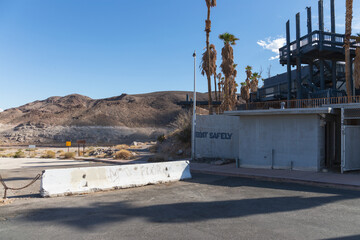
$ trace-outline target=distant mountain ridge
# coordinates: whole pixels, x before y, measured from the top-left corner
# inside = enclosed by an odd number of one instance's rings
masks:
[[[57,126],[114,126],[137,127],[162,127],[166,126],[175,119],[182,109],[177,103],[185,100],[188,93],[191,97],[192,92],[178,91],[168,91],[166,92],[156,92],[152,93],[131,95],[123,94],[113,97],[101,99],[93,99],[89,97],[77,94],[73,94],[62,97],[55,96],[42,100],[35,101],[16,108],[8,109],[0,113],[0,124],[12,125],[29,124],[41,124]],[[198,93],[197,98],[203,101],[207,99],[206,93]]]

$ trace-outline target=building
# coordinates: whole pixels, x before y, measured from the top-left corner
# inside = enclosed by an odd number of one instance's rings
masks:
[[[265,80],[264,87],[251,94],[250,102],[239,106],[237,111],[226,112],[222,115],[198,116],[196,126],[195,154],[196,158],[235,159],[238,167],[243,167],[321,171],[325,169],[342,172],[360,170],[360,114],[360,97],[355,94],[346,97],[344,66],[345,55],[343,46],[345,36],[335,32],[335,15],[334,0],[330,0],[331,10],[331,32],[324,32],[323,0],[319,0],[319,30],[312,31],[312,25],[311,8],[307,8],[308,28],[308,34],[300,38],[300,14],[296,14],[296,38],[295,42],[290,42],[290,25],[287,21],[287,45],[279,49],[280,53],[280,63],[288,67],[288,72]],[[356,42],[352,42],[351,57],[355,57]],[[352,84],[352,92],[357,93]],[[290,70],[296,64],[296,70]]]

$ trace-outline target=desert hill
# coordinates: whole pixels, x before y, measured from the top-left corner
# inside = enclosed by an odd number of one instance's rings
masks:
[[[101,99],[94,99],[78,94],[74,94],[63,97],[51,97],[47,99],[26,104],[17,108],[8,109],[0,114],[0,123],[5,124],[17,125],[26,123],[55,125],[66,126],[115,126],[138,127],[162,127],[170,123],[178,114],[182,109],[177,103],[186,99],[186,94],[191,94],[191,92],[155,92],[146,94],[132,95],[123,94],[116,97]],[[198,96],[200,100],[206,100],[206,94],[199,93]]]
[[[160,132],[163,132],[182,110],[182,109],[177,103],[186,99],[186,95],[192,96],[191,92],[170,91],[166,92],[157,92],[145,94],[130,95],[124,94],[114,97],[102,99],[94,99],[78,94],[74,94],[63,97],[51,97],[44,100],[35,101],[19,107],[6,110],[0,113],[0,143],[23,143],[60,142],[70,138],[87,138],[94,142],[112,142],[120,137],[125,138],[134,134],[138,137],[154,136]],[[206,100],[208,95],[204,93],[197,93],[198,100]]]

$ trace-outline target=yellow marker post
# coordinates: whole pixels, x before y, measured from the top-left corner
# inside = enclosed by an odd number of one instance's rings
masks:
[[[71,146],[71,141],[66,141],[66,147],[68,147],[68,151],[69,153],[69,149]]]

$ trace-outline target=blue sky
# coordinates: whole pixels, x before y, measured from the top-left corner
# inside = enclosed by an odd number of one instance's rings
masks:
[[[200,57],[205,45],[204,25],[206,16],[205,0],[185,0],[181,1],[167,0],[33,0],[0,0],[0,108],[5,109],[22,105],[31,101],[44,99],[51,96],[62,96],[74,93],[82,94],[94,98],[101,98],[115,96],[125,93],[131,94],[171,90],[192,90],[193,74],[193,61],[192,54],[195,49]],[[278,63],[274,50],[281,44],[285,35],[285,23],[290,18],[293,41],[295,34],[295,14],[300,11],[302,20],[302,34],[306,34],[306,6],[312,6],[313,16],[313,29],[317,29],[317,0],[255,0],[251,1],[235,0],[218,0],[218,6],[212,9],[211,16],[212,23],[211,42],[215,44],[218,54],[218,67],[221,60],[220,52],[223,44],[218,38],[219,33],[229,32],[240,38],[234,49],[235,61],[238,65],[238,82],[245,81],[244,67],[251,64],[256,72],[263,68],[263,76],[267,76],[267,69],[271,64],[271,75],[284,72],[285,68]],[[344,33],[345,0],[336,0],[337,32]],[[359,1],[354,1],[354,32],[360,32]],[[324,0],[325,28],[330,30],[329,7],[330,0]],[[198,73],[197,89],[203,93],[207,90],[206,79]]]

